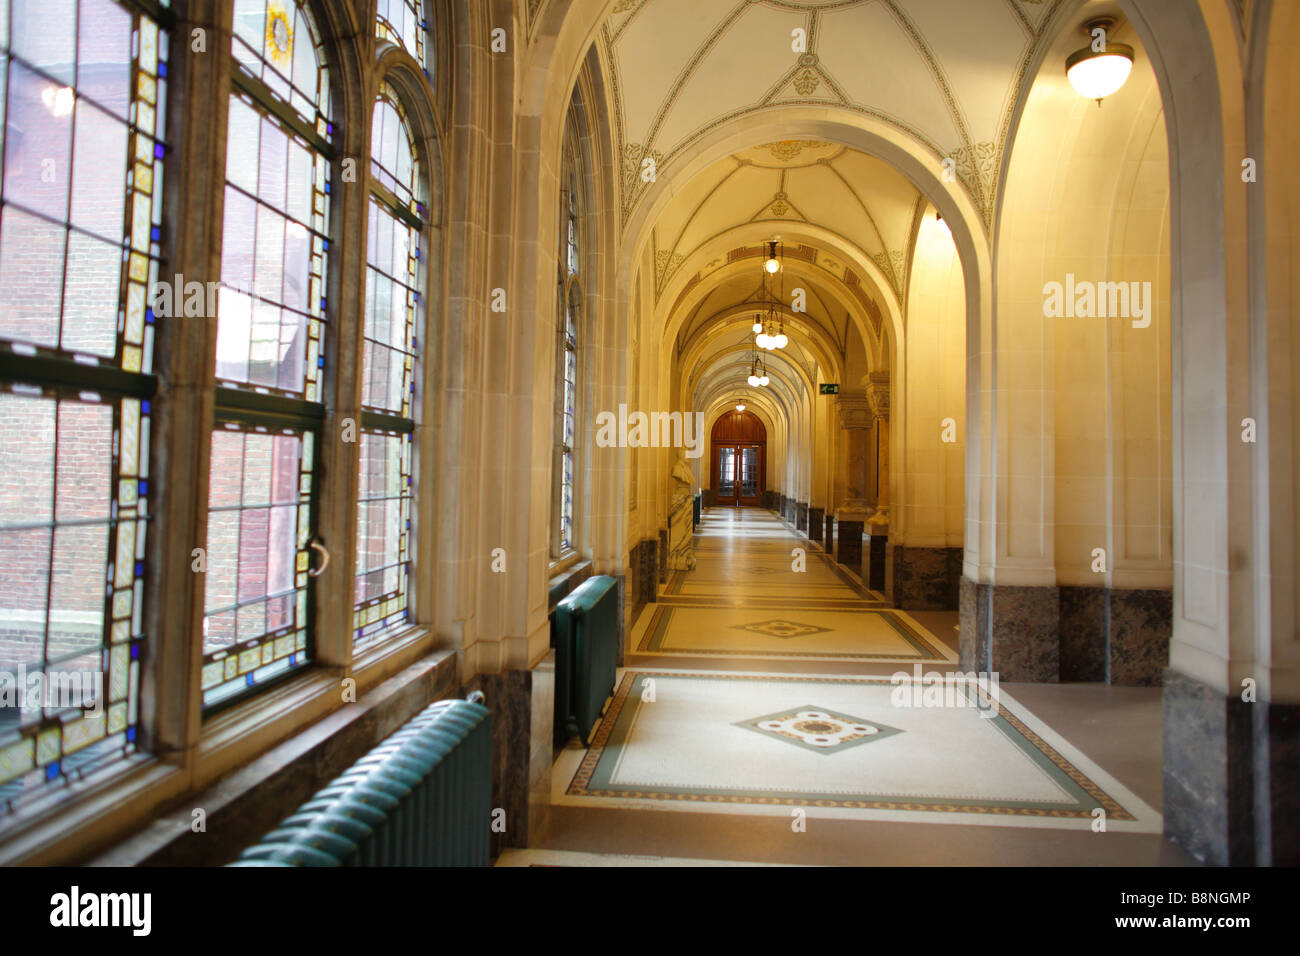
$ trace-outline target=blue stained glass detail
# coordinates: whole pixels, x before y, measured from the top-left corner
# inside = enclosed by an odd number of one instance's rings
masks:
[[[334,127],[331,121],[330,123],[327,123],[326,128],[327,134],[333,135]]]
[[[142,562],[135,562],[134,571],[135,575],[138,577],[142,576],[144,572],[144,567]]]
[[[134,742],[136,735],[136,727],[132,726],[127,728],[126,733],[126,738],[128,742]]]
[[[324,251],[329,251],[329,242],[327,239],[322,241]]]
[[[154,154],[156,158],[163,158],[165,154],[165,150],[163,144],[159,143],[156,143],[154,149]]]
[[[148,484],[147,480],[140,480],[138,483],[138,492],[140,496],[147,496],[148,492]]]
[[[152,308],[147,308],[145,313],[146,323],[151,325],[154,324],[155,318]]]
[[[51,781],[57,778],[59,774],[60,762],[56,761],[45,768],[45,776],[47,781]]]
[[[328,181],[324,185],[324,190],[327,195],[331,192],[331,185]]]
[[[148,400],[142,400],[141,405],[142,413],[148,415],[151,411],[151,402]]]
[[[161,237],[161,231],[160,227],[156,226],[151,226],[151,239],[154,241],[160,241]]]
[[[249,673],[250,674],[245,675],[245,682],[247,687],[253,687],[255,682],[253,674]]]
[[[325,363],[324,357],[318,357],[318,368],[323,368]]]
[[[137,642],[131,645],[130,654],[130,658],[133,660],[138,660],[140,656],[140,646]]]
[[[290,655],[289,659],[289,663],[291,667],[296,665],[297,661],[297,657],[296,653]]]

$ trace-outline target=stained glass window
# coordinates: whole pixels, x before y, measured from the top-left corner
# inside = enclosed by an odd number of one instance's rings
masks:
[[[427,74],[432,66],[426,59],[426,44],[425,35],[427,24],[423,14],[424,0],[377,0],[377,35],[405,48]]]
[[[154,318],[145,291],[158,279],[169,35],[142,9],[125,0],[11,0],[0,4],[0,176],[0,547],[0,805],[9,810],[55,783],[75,779],[134,750],[137,739],[149,483]]]
[[[328,77],[318,31],[305,5],[289,0],[234,0],[232,48],[235,64],[228,104],[225,195],[215,363],[217,427],[211,439],[201,686],[205,710],[232,702],[309,663],[313,653],[310,623],[316,451],[323,410],[321,390],[327,313],[326,290],[329,247],[331,120]]]
[[[367,274],[363,366],[364,426],[360,451],[360,482],[353,646],[360,647],[409,622],[409,561],[413,534],[411,502],[414,491],[415,411],[419,337],[423,326],[422,276],[424,271],[422,182],[416,155],[400,100],[389,87],[383,87],[372,118],[370,201],[367,236]]]
[[[575,548],[576,436],[578,383],[578,364],[577,353],[581,324],[581,290],[579,276],[582,256],[581,237],[581,170],[572,116],[566,133],[561,196],[561,227],[557,253],[559,272],[557,339],[555,449],[552,481],[554,490],[552,554],[556,559]]]
[[[307,655],[312,473],[314,440],[313,432],[226,423],[211,436],[212,470],[209,493],[202,682],[203,706],[211,707],[297,667]]]

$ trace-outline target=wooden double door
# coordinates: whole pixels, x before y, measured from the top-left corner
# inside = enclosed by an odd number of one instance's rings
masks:
[[[714,445],[714,465],[713,475],[718,505],[761,505],[763,489],[763,474],[765,443]]]

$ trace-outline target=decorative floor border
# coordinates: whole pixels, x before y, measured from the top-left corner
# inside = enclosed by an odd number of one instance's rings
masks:
[[[632,652],[642,654],[656,654],[668,656],[773,658],[843,660],[874,662],[929,663],[948,664],[956,662],[956,656],[935,638],[934,643],[900,617],[894,609],[841,609],[880,616],[918,653],[911,657],[893,653],[872,653],[806,650],[766,650],[760,651],[716,649],[664,649],[662,645],[673,611],[679,608],[675,605],[655,604],[652,616]],[[789,604],[776,607],[754,607],[759,610],[830,610],[819,608],[791,608]],[[733,605],[713,605],[712,609],[731,610]]]

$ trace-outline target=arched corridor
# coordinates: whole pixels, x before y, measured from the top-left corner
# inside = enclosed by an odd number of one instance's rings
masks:
[[[1288,866],[1300,862],[1300,542],[1297,294],[1300,3],[1276,0],[0,0],[0,865],[132,866],[738,863],[884,865]]]

